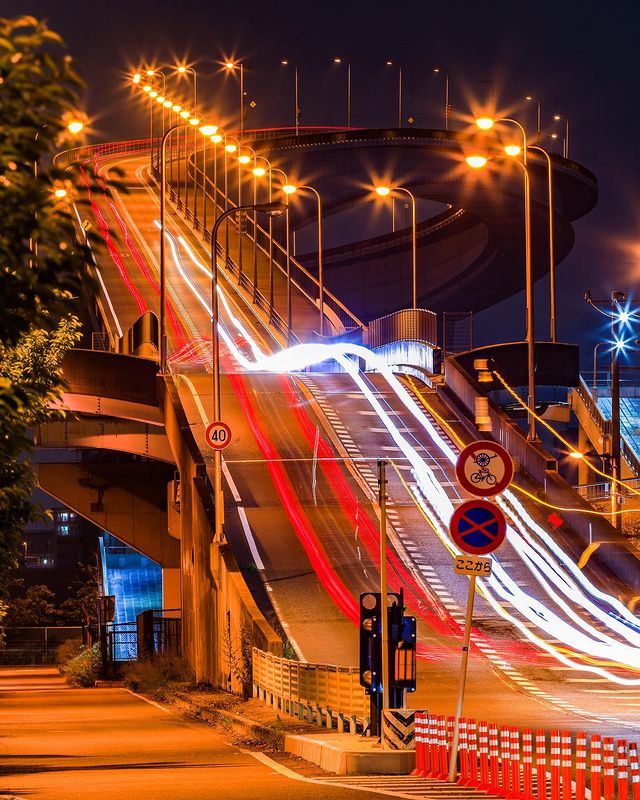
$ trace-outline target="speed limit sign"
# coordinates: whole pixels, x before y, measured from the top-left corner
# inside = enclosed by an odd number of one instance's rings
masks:
[[[209,424],[206,429],[205,436],[207,444],[213,449],[218,450],[224,450],[231,442],[232,436],[230,427],[225,423],[221,421],[217,421]]]

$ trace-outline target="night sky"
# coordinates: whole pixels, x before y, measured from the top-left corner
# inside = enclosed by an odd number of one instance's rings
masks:
[[[594,171],[600,182],[600,202],[594,211],[575,225],[577,244],[569,257],[558,268],[559,338],[586,343],[602,336],[602,318],[581,301],[584,290],[591,287],[594,296],[607,294],[612,288],[634,292],[640,257],[640,148],[638,144],[640,125],[638,42],[640,10],[636,2],[481,3],[371,2],[279,2],[206,3],[183,0],[144,2],[55,0],[3,1],[0,13],[6,17],[26,13],[45,19],[64,37],[87,84],[85,102],[96,131],[95,139],[148,135],[147,118],[125,83],[127,73],[147,62],[186,59],[198,68],[203,109],[224,108],[229,115],[238,107],[237,86],[218,72],[217,61],[233,55],[252,65],[246,74],[247,99],[257,104],[247,119],[247,127],[291,124],[293,117],[293,74],[279,63],[285,56],[299,63],[301,124],[345,124],[345,73],[332,59],[339,54],[352,61],[353,126],[395,127],[397,116],[397,72],[384,64],[389,57],[402,62],[405,80],[405,120],[412,115],[415,127],[442,127],[443,81],[431,71],[438,64],[450,70],[453,113],[470,120],[471,107],[486,96],[492,80],[499,112],[514,114],[534,128],[533,107],[522,102],[527,93],[542,99],[543,129],[553,130],[552,114],[563,114],[570,120],[570,157]],[[483,341],[499,330],[504,337],[504,318],[513,320],[512,338],[522,337],[522,294],[477,317],[476,329]],[[543,280],[537,286],[537,323],[541,337],[548,332],[547,296]],[[582,363],[589,364],[589,352],[585,350]]]

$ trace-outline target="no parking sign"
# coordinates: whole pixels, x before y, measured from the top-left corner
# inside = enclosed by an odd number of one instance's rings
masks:
[[[482,500],[471,500],[462,504],[457,508],[452,516],[449,526],[451,537],[455,544],[464,552],[476,555],[484,555],[492,552],[500,546],[504,540],[506,532],[506,520],[501,510],[495,504]]]

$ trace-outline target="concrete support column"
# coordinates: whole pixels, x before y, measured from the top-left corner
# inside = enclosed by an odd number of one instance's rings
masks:
[[[180,568],[162,568],[162,600],[164,609],[182,609]]]

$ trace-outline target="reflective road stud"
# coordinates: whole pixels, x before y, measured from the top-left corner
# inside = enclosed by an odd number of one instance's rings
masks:
[[[572,796],[572,751],[571,747],[572,743],[571,731],[562,731],[561,738],[561,763],[562,785],[562,800],[571,800]]]
[[[632,800],[640,800],[640,765],[638,759],[637,745],[634,743],[629,743],[629,759],[631,779],[632,789]]]
[[[587,752],[587,738],[586,733],[582,732],[576,733],[575,758],[575,800],[585,800],[586,774]]]
[[[602,772],[602,741],[600,735],[592,735],[590,744],[591,766],[590,768],[591,774],[590,788],[591,792],[591,800],[601,800]]]
[[[615,787],[614,774],[614,740],[610,737],[605,737],[603,741],[603,780],[604,796],[605,800],[613,800]]]
[[[542,730],[536,730],[536,776],[537,796],[538,800],[547,800],[547,785],[546,762],[546,733]]]
[[[618,788],[618,800],[628,800],[628,775],[627,750],[627,744],[626,740],[618,740],[617,745],[617,766]]]

